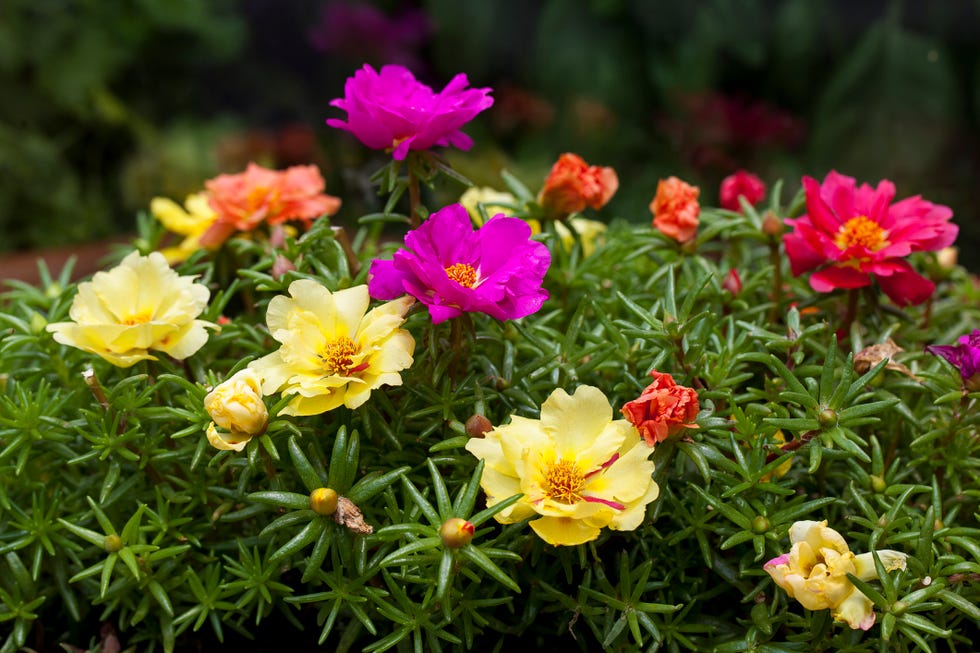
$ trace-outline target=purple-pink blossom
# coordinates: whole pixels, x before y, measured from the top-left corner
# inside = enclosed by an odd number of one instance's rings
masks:
[[[975,384],[975,378],[980,372],[980,330],[975,330],[969,334],[961,336],[956,345],[931,345],[926,347],[926,352],[941,356],[958,369],[964,382]]]
[[[369,293],[373,298],[386,300],[409,294],[428,307],[433,323],[438,323],[466,312],[482,312],[500,320],[515,319],[537,312],[549,295],[541,285],[550,263],[550,253],[544,245],[531,240],[531,228],[521,219],[496,215],[475,231],[466,209],[461,204],[452,204],[434,213],[419,227],[406,234],[404,248],[397,251],[392,260],[374,259],[369,272]]]
[[[330,126],[349,131],[368,147],[381,150],[390,150],[396,160],[403,160],[410,150],[426,150],[436,146],[453,146],[463,150],[469,149],[473,143],[472,139],[460,130],[464,125],[493,104],[490,88],[467,88],[469,81],[464,73],[457,74],[440,93],[436,93],[428,86],[418,81],[407,68],[397,65],[385,65],[377,73],[370,65],[366,64],[345,82],[345,97],[332,100],[331,105],[347,112],[347,121],[330,117],[326,122]]]

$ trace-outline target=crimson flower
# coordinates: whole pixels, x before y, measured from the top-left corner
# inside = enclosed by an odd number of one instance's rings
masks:
[[[829,292],[838,288],[852,289],[868,286],[874,280],[891,300],[901,306],[923,303],[934,292],[934,284],[916,272],[904,258],[913,252],[938,250],[951,244],[956,238],[958,227],[950,222],[953,213],[949,207],[932,203],[915,196],[893,203],[895,185],[884,179],[874,188],[867,184],[857,185],[853,178],[831,171],[822,184],[810,177],[803,177],[807,213],[799,218],[785,220],[794,229],[782,237],[794,276],[816,269],[810,276],[810,287],[819,292]]]
[[[434,213],[419,227],[405,235],[405,248],[397,251],[392,260],[375,259],[371,264],[368,284],[370,295],[377,299],[393,299],[408,293],[428,307],[433,323],[438,323],[466,312],[482,312],[501,320],[516,319],[536,312],[549,295],[542,287],[543,278],[550,264],[550,252],[543,244],[530,240],[531,228],[521,219],[496,215],[475,232],[468,211],[460,204],[452,204]]]
[[[722,180],[719,193],[721,207],[728,210],[740,212],[741,208],[738,197],[743,195],[749,204],[754,205],[765,197],[766,187],[763,181],[756,175],[744,170],[740,169]]]
[[[427,150],[437,145],[442,146],[450,145],[466,151],[472,146],[473,140],[459,129],[494,103],[489,88],[467,89],[468,77],[461,73],[455,76],[440,93],[436,93],[428,86],[419,82],[409,70],[400,65],[385,65],[377,72],[367,63],[345,82],[345,97],[332,100],[331,105],[347,112],[347,121],[331,118],[325,122],[330,126],[349,131],[368,147],[381,150],[391,150],[395,160],[404,160],[410,150]]]

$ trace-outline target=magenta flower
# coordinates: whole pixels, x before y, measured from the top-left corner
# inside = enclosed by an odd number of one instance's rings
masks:
[[[721,208],[741,213],[741,206],[738,198],[743,195],[749,204],[754,205],[764,198],[766,190],[766,186],[759,176],[740,168],[734,173],[724,178],[721,183],[719,193]]]
[[[397,65],[386,65],[378,72],[366,64],[345,82],[345,98],[334,99],[330,104],[347,112],[347,121],[331,118],[326,121],[329,126],[349,131],[367,146],[374,149],[391,150],[396,160],[404,160],[409,150],[426,150],[438,145],[443,146],[450,145],[466,151],[472,146],[472,139],[460,131],[464,125],[493,104],[490,88],[466,89],[469,81],[464,73],[457,74],[439,94],[434,93],[431,88],[418,81],[408,69]]]
[[[916,196],[892,203],[896,190],[892,182],[883,179],[875,189],[864,183],[859,188],[853,178],[831,171],[822,184],[810,177],[803,177],[807,213],[799,218],[785,220],[794,230],[782,237],[794,276],[816,269],[810,277],[810,287],[819,292],[829,292],[837,288],[851,289],[869,286],[873,279],[891,300],[900,306],[923,303],[934,292],[934,284],[916,272],[904,258],[913,252],[938,250],[951,244],[956,238],[958,227],[950,222],[952,211],[948,207],[931,203]]]
[[[971,333],[960,337],[957,345],[931,345],[926,347],[926,352],[941,356],[958,369],[964,382],[968,382],[969,386],[977,386],[980,382],[980,377],[977,376],[980,371],[980,330],[975,330]]]
[[[467,312],[482,312],[500,320],[515,319],[537,312],[549,295],[541,286],[550,262],[550,252],[543,244],[530,240],[531,229],[523,220],[497,214],[475,232],[470,216],[461,204],[452,204],[434,213],[419,227],[405,236],[405,248],[397,251],[392,260],[373,260],[369,272],[369,294],[376,299],[393,299],[407,293],[428,306],[434,324]]]

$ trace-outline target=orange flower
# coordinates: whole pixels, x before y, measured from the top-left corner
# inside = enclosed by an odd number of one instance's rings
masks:
[[[699,222],[700,207],[698,202],[699,188],[688,184],[676,177],[672,176],[658,182],[657,192],[650,205],[650,209],[653,214],[653,226],[665,235],[681,243],[687,242],[695,236]]]
[[[638,398],[626,403],[621,410],[626,419],[635,426],[648,445],[653,446],[686,428],[697,428],[695,421],[700,409],[698,395],[694,389],[677,385],[671,375],[654,370],[650,372],[654,381],[646,387]]]
[[[206,182],[210,207],[219,215],[216,221],[199,240],[202,246],[213,247],[219,245],[236,231],[251,231],[263,224],[279,224],[289,220],[301,220],[307,228],[312,220],[322,215],[332,215],[340,208],[340,199],[323,193],[325,183],[317,167],[313,165],[291,167],[283,171],[271,170],[250,162],[245,172],[237,174],[224,174]]]
[[[589,166],[578,154],[566,153],[561,155],[551,170],[538,197],[538,201],[548,214],[560,219],[570,214],[581,212],[587,207],[598,210],[608,202],[618,189],[618,178],[614,170],[609,167]]]

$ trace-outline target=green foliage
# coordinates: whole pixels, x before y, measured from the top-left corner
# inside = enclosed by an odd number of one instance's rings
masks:
[[[403,373],[403,386],[381,386],[362,407],[297,418],[279,414],[287,401],[271,396],[269,427],[240,453],[213,450],[203,435],[210,419],[202,404],[209,388],[275,347],[263,321],[268,302],[297,278],[313,278],[334,290],[366,282],[369,258],[380,249],[378,222],[370,220],[350,239],[322,218],[311,230],[275,249],[259,238],[231,240],[215,255],[197,254],[179,268],[212,287],[212,301],[203,318],[223,324],[201,351],[183,362],[162,357],[124,370],[52,340],[43,325],[65,319],[74,291],[67,270],[56,280],[45,271],[39,288],[13,282],[2,300],[0,352],[0,651],[10,653],[39,639],[90,648],[98,645],[100,624],[109,622],[132,650],[169,651],[247,644],[254,651],[274,650],[284,639],[341,651],[500,651],[512,645],[591,651],[969,651],[978,635],[980,588],[980,444],[976,393],[963,390],[958,372],[922,347],[948,343],[980,322],[976,287],[962,267],[942,272],[924,255],[913,262],[936,272],[937,292],[927,305],[898,311],[871,293],[850,329],[841,329],[846,296],[814,294],[803,279],[790,278],[778,244],[762,231],[763,214],[747,206],[744,214],[704,208],[697,242],[681,247],[649,228],[615,220],[593,253],[585,257],[580,239],[564,245],[552,224],[540,236],[554,257],[545,282],[551,297],[537,314],[503,323],[476,313],[434,326],[424,310],[412,311],[405,326],[416,336],[415,364]],[[697,389],[701,405],[698,426],[657,446],[654,453],[660,493],[636,531],[603,531],[598,540],[574,547],[553,547],[540,540],[525,522],[503,525],[493,518],[519,496],[485,509],[480,480],[485,465],[466,451],[468,418],[477,413],[500,425],[514,414],[533,418],[552,390],[590,384],[604,390],[615,411],[641,392],[652,369],[672,373],[679,383]],[[800,519],[827,520],[858,553],[890,548],[909,554],[908,567],[852,583],[874,602],[878,623],[865,633],[834,622],[828,610],[806,611],[771,581],[762,564],[788,550],[788,528]],[[890,339],[905,350],[893,356],[906,372],[882,361],[857,370],[854,361],[865,346]],[[472,540],[455,548],[444,545],[439,528],[450,518],[466,519],[476,528]],[[364,518],[318,509],[310,495],[329,487]],[[138,243],[146,250],[159,244],[159,228],[144,219]],[[767,209],[788,216],[801,208],[798,196],[786,207],[777,188]],[[738,270],[743,285],[736,294],[722,284],[730,270]],[[271,271],[279,254],[296,267],[277,278]],[[388,189],[402,185],[392,168]]]

